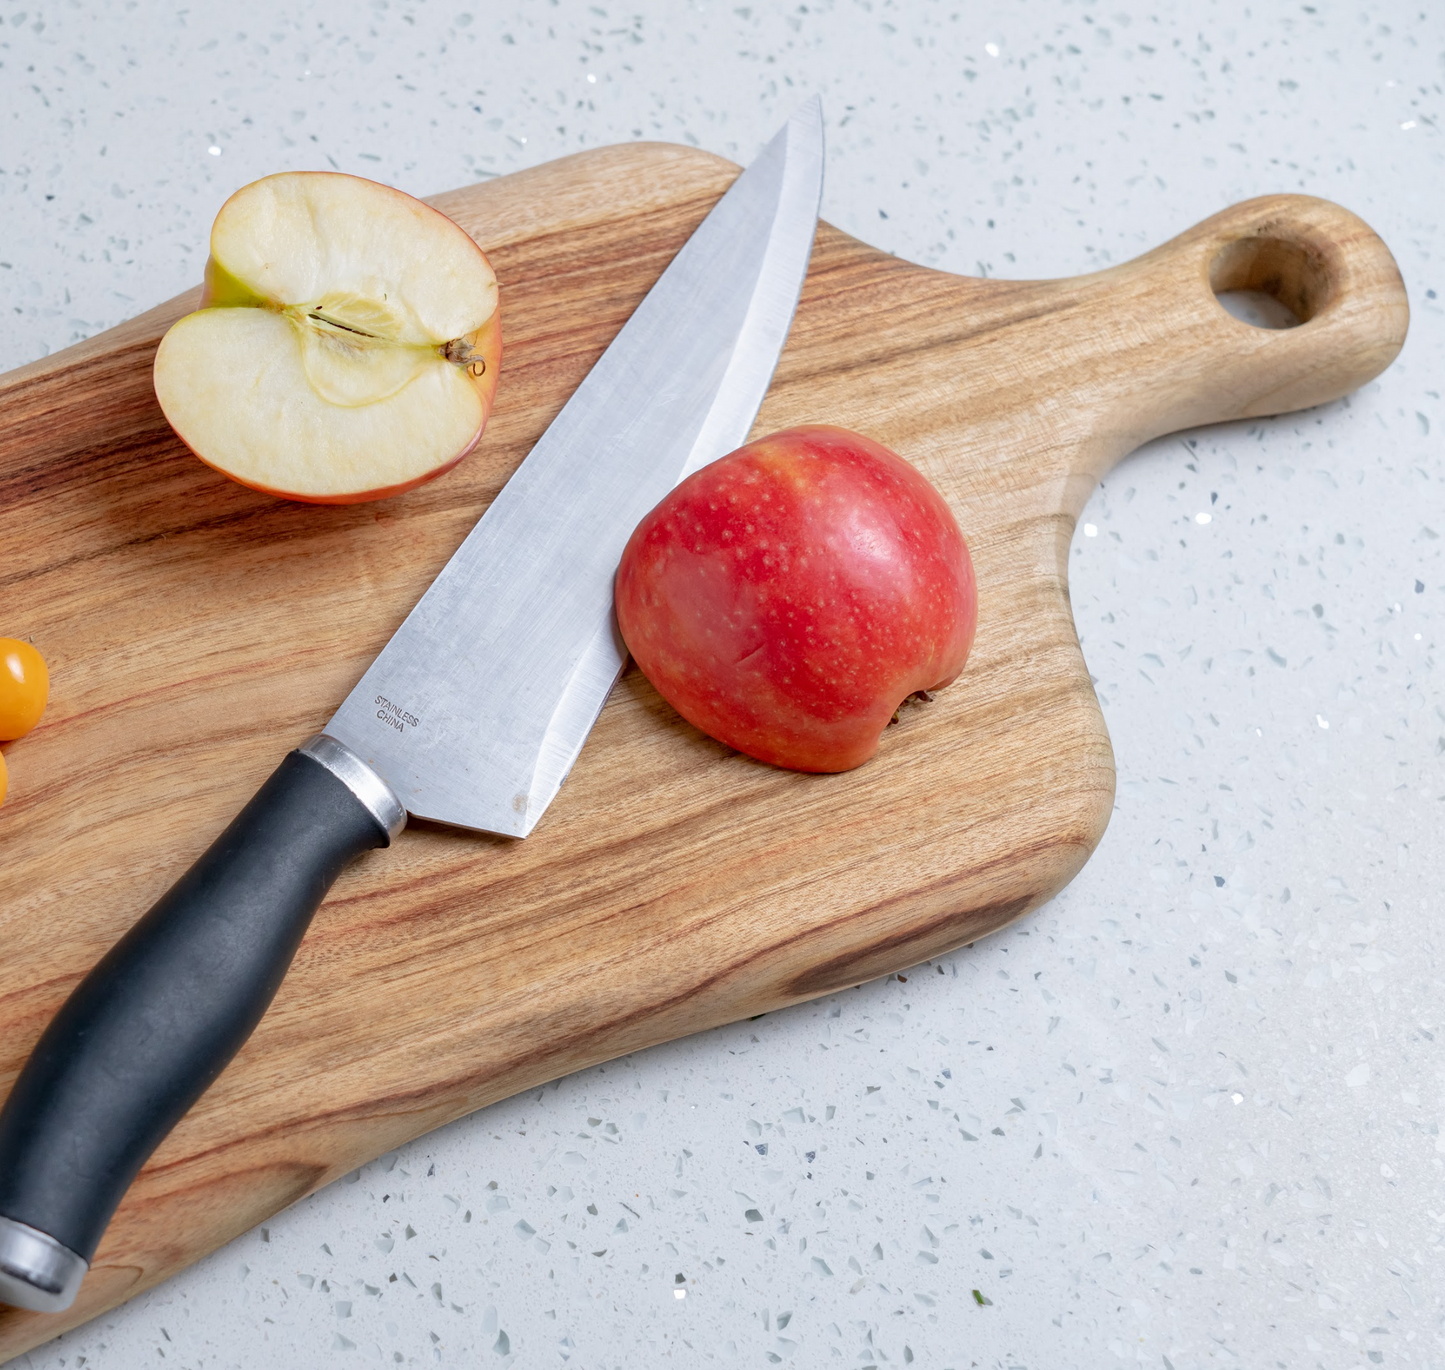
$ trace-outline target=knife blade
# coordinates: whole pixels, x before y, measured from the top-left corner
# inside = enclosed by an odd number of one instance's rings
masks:
[[[0,1111],[0,1301],[43,1312],[69,1307],[111,1216],[144,1161],[245,1042],[276,992],[316,909],[340,871],[365,851],[390,845],[411,815],[516,837],[530,833],[567,776],[626,658],[611,612],[613,574],[631,528],[680,479],[744,441],[770,381],[797,303],[816,230],[823,164],[821,109],[816,99],[800,108],[704,219],[325,728],[287,757],[221,836],[81,981],[46,1028]]]
[[[742,443],[760,405],[794,312],[812,242],[821,186],[821,118],[815,101],[798,113],[728,191],[678,255],[325,729],[385,777],[412,815],[463,827],[526,837],[558,791],[624,662],[625,652],[611,622],[612,577],[631,529],[679,479]]]

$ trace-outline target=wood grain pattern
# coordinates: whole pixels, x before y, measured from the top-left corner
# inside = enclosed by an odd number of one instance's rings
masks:
[[[729,752],[682,723],[633,669],[615,690],[572,777],[532,838],[520,844],[421,824],[341,877],[257,1034],[148,1164],[117,1215],[72,1311],[58,1317],[0,1310],[0,1359],[15,1354],[155,1283],[308,1192],[413,1136],[504,1096],[608,1057],[873,978],[979,938],[1048,899],[1074,875],[1099,840],[1112,805],[1113,759],[1072,623],[1065,576],[1073,522],[1097,479],[1126,452],[1165,430],[1325,402],[1377,374],[1401,347],[1408,314],[1392,257],[1363,222],[1328,202],[1287,195],[1237,205],[1137,261],[1071,281],[1014,283],[957,278],[898,261],[823,225],[793,332],[755,432],[820,420],[860,428],[909,457],[946,493],[970,541],[980,584],[979,638],[961,681],[891,729],[877,759],[844,776],[785,774]],[[81,975],[209,842],[283,755],[329,716],[737,169],[690,148],[635,145],[587,153],[435,200],[489,251],[502,283],[505,355],[496,412],[481,448],[449,475],[386,504],[331,508],[286,504],[232,484],[190,456],[168,430],[150,391],[150,361],[161,332],[195,301],[186,295],[104,335],[0,379],[0,632],[33,638],[52,666],[53,700],[41,728],[7,749],[12,795],[0,813],[0,1089],[7,1089],[44,1024]],[[1229,318],[1210,286],[1270,289],[1309,321],[1270,333]]]

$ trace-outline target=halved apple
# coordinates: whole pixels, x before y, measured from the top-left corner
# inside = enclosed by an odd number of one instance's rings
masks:
[[[343,173],[288,171],[243,186],[223,205],[214,223],[202,307],[174,324],[160,343],[152,376],[162,411],[179,436],[203,461],[246,486],[291,499],[319,503],[359,502],[401,493],[449,469],[477,444],[491,408],[502,357],[497,280],[485,254],[459,226],[438,211],[393,188]]]

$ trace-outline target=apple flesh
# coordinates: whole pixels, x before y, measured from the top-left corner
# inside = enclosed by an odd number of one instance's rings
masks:
[[[342,173],[294,172],[269,176],[240,189],[222,206],[213,227],[201,309],[179,320],[162,339],[152,373],[158,401],[176,433],[204,462],[245,485],[286,498],[319,503],[351,503],[401,493],[445,471],[476,445],[490,412],[502,356],[497,281],[487,257],[464,231],[448,217],[398,190]]]
[[[642,520],[623,551],[614,597],[622,637],[645,676],[685,719],[727,745],[773,765],[809,772],[842,772],[869,760],[900,705],[914,693],[943,688],[963,670],[978,618],[975,576],[964,538],[945,500],[917,469],[874,440],[840,428],[808,425],[756,440],[688,477]]]

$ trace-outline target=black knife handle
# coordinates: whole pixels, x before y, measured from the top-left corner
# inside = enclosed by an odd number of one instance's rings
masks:
[[[81,981],[45,1029],[0,1113],[0,1238],[13,1237],[16,1224],[58,1244],[87,1265],[119,1201],[145,1160],[246,1041],[277,991],[313,915],[338,874],[363,851],[388,845],[406,813],[384,782],[339,743],[323,736],[287,756],[244,809],[180,880],[141,918]],[[27,1275],[0,1240],[0,1302],[23,1302]],[[43,1273],[33,1279],[43,1307],[54,1308],[61,1291],[40,1288],[56,1278]]]

